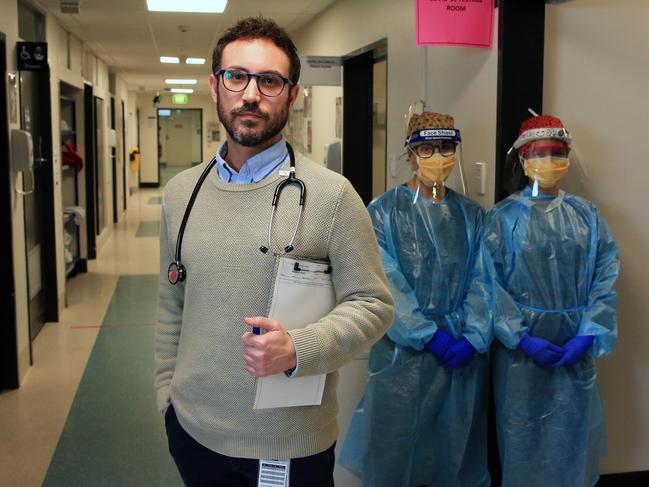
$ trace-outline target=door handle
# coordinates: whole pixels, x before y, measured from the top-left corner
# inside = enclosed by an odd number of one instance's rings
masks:
[[[45,167],[45,163],[49,161],[48,159],[40,157],[33,159],[34,163],[33,167],[36,169],[40,168]]]

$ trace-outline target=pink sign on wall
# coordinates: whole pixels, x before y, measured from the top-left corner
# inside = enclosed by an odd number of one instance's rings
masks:
[[[445,45],[486,48],[492,48],[494,16],[494,0],[416,0],[416,27],[417,45]]]

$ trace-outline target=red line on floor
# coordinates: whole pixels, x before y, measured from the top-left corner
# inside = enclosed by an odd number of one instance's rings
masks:
[[[87,329],[108,328],[120,328],[143,327],[153,327],[157,324],[149,323],[141,323],[139,324],[111,324],[89,325],[73,325],[69,327],[72,329]]]

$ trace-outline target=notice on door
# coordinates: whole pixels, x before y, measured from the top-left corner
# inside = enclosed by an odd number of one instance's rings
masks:
[[[444,45],[484,48],[492,48],[494,16],[494,0],[416,0],[416,31],[417,45]]]

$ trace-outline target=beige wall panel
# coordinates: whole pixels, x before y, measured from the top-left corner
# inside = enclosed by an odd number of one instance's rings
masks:
[[[595,202],[611,227],[619,245],[622,265],[617,288],[619,295],[619,339],[614,355],[599,361],[600,382],[607,420],[610,453],[603,463],[603,473],[649,470],[649,352],[649,301],[646,296],[649,285],[649,230],[646,211],[646,194],[649,183],[649,136],[649,98],[646,93],[649,82],[649,38],[646,33],[649,22],[649,3],[643,0],[618,0],[611,2],[596,0],[576,0],[572,2],[546,7],[546,34],[544,112],[559,116],[571,131],[582,159],[587,166],[590,180],[585,196]]]

